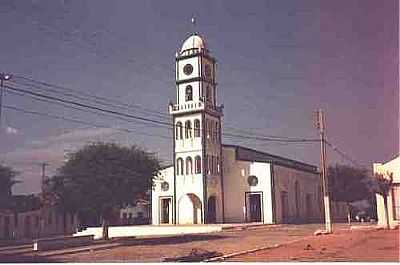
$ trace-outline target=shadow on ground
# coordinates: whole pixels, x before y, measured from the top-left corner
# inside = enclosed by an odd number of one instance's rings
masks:
[[[192,235],[188,235],[168,236],[156,238],[123,238],[115,240],[115,241],[120,243],[125,246],[144,245],[157,245],[178,244],[183,244],[188,242],[199,241],[207,241],[228,238],[228,236],[220,235],[214,234],[216,235],[204,234],[196,234]]]

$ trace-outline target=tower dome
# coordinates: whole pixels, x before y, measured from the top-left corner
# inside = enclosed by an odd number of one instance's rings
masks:
[[[185,53],[197,52],[201,50],[207,50],[205,41],[199,35],[195,34],[193,34],[184,41],[181,48],[180,52],[181,54]]]

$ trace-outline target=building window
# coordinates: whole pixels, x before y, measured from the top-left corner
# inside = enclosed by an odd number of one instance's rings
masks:
[[[176,136],[176,140],[181,139],[182,139],[182,124],[181,122],[177,122],[176,125],[176,129],[175,127],[176,131],[175,132]]]
[[[200,121],[197,119],[195,119],[194,122],[194,137],[200,137]]]
[[[196,156],[195,159],[195,173],[197,174],[201,173],[201,158],[200,156]]]
[[[191,157],[187,157],[186,160],[186,175],[189,175],[193,173],[192,168],[192,159]]]
[[[207,86],[206,91],[206,100],[207,102],[211,102],[211,90],[210,86]]]
[[[183,173],[183,160],[182,158],[178,158],[177,161],[176,170],[176,174],[179,175],[183,175],[184,171]]]
[[[400,185],[396,184],[395,184],[392,189],[392,196],[393,214],[393,219],[398,221],[399,219],[400,221]]]
[[[191,121],[189,120],[185,122],[185,137],[188,138],[192,138],[192,132]]]
[[[210,167],[210,171],[212,175],[214,172],[214,156],[210,155],[212,156],[209,156],[210,162],[209,160]]]
[[[206,174],[209,173],[209,166],[208,159],[208,155],[205,155],[204,162],[204,171]]]
[[[220,173],[221,172],[221,168],[219,167],[221,167],[220,162],[220,160],[218,156],[217,156],[216,160],[217,158],[217,163],[216,161],[217,165],[217,173]]]
[[[219,142],[219,132],[218,134],[219,128],[217,120],[215,123],[215,138],[216,142]]]
[[[185,90],[185,100],[188,101],[192,101],[193,99],[193,90],[191,85],[188,85]]]
[[[211,125],[211,121],[207,120],[207,133],[206,131],[207,135],[207,139],[210,139],[211,135],[212,128]]]

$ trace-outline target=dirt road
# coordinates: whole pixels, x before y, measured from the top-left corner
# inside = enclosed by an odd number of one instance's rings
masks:
[[[331,235],[319,236],[313,236],[305,238],[300,241],[275,248],[266,250],[257,251],[253,253],[237,256],[224,261],[262,262],[273,261],[279,262],[282,261],[343,261],[372,262],[376,261],[383,262],[400,262],[399,243],[400,234],[398,229],[395,230],[373,230],[343,231],[338,231]]]

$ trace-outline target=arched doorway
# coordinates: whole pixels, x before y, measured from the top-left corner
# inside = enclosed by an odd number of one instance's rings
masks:
[[[178,203],[179,206],[178,217],[179,224],[201,224],[203,219],[202,216],[202,204],[200,200],[195,194],[190,193],[188,194],[182,195]]]
[[[216,198],[215,196],[211,196],[208,198],[207,211],[207,223],[216,223]]]

